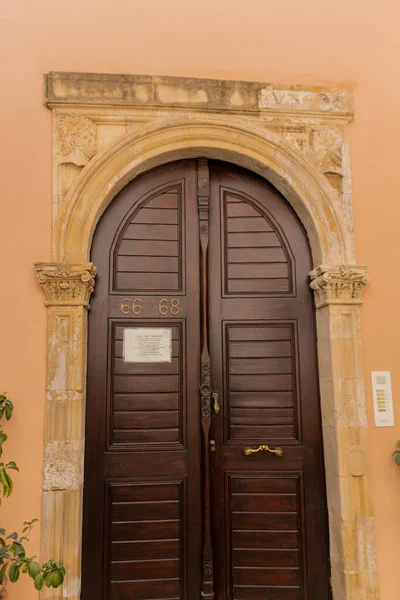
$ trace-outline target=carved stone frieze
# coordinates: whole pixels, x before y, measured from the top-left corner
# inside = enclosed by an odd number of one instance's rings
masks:
[[[59,305],[71,306],[72,305],[81,305],[89,308],[89,300],[94,288],[96,269],[91,262],[78,264],[62,263],[35,263],[38,281],[41,285],[46,297],[46,306]]]
[[[283,128],[277,131],[289,145],[297,151],[302,152],[313,165],[324,175],[335,190],[340,194],[342,191],[342,179],[347,175],[344,163],[344,132],[342,128],[331,124],[327,125],[323,125],[319,124],[310,126],[303,123],[296,126],[286,121]]]
[[[293,129],[291,128],[283,130],[283,137],[286,142],[296,150],[301,152],[305,154],[308,149],[310,132],[306,128],[302,127],[301,128]]]
[[[280,110],[296,109],[300,111],[345,112],[352,109],[350,95],[345,90],[333,89],[327,90],[297,89],[287,89],[276,87],[271,87],[264,86],[261,90],[260,103],[260,108]]]
[[[343,133],[338,127],[328,126],[311,129],[310,134],[308,152],[308,156],[312,161],[324,174],[331,173],[336,173],[342,176]]]
[[[324,265],[315,269],[310,273],[311,281],[310,286],[314,292],[316,305],[319,308],[328,304],[360,304],[363,290],[365,286],[369,282],[366,267],[360,266],[348,266],[344,265],[335,267]]]
[[[57,164],[72,163],[78,166],[85,166],[89,161],[97,152],[96,141],[96,127],[95,123],[85,116],[74,114],[61,114],[57,116],[56,132],[57,148]]]

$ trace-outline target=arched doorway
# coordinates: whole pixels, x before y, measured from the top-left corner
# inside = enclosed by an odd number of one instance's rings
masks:
[[[274,111],[261,107],[257,119],[222,106],[203,114],[195,109],[168,108],[167,114],[154,105],[150,111],[131,107],[127,99],[122,114],[119,102],[104,105],[102,93],[107,88],[92,75],[82,74],[85,81],[96,81],[101,95],[86,97],[83,89],[82,104],[76,104],[76,93],[47,101],[53,112],[55,126],[67,117],[75,130],[76,118],[96,143],[93,157],[81,172],[74,170],[73,183],[66,189],[65,170],[60,166],[57,137],[53,137],[53,158],[54,192],[52,262],[35,264],[48,309],[47,330],[48,350],[41,553],[61,558],[67,568],[67,576],[62,592],[65,598],[80,599],[81,571],[83,462],[87,353],[87,308],[95,285],[96,267],[89,260],[92,237],[99,219],[115,196],[128,182],[153,167],[174,160],[202,156],[227,161],[249,169],[272,183],[292,206],[307,232],[312,252],[314,268],[310,276],[316,304],[319,374],[329,520],[331,577],[334,600],[355,599],[375,600],[380,596],[375,551],[374,524],[360,324],[361,297],[368,279],[365,267],[355,265],[347,124],[352,117],[352,111],[337,112],[337,90],[326,90],[325,98],[332,98],[331,108],[318,108],[321,96],[317,91],[308,89],[306,94],[290,92],[296,101]],[[328,183],[317,157],[304,152],[297,145],[297,133],[286,129],[288,116],[293,117],[305,135],[314,130],[319,131],[328,148],[332,124],[339,128],[343,144],[342,195]],[[96,123],[107,129],[109,137],[105,148],[94,134]],[[59,590],[50,595],[58,600]],[[139,123],[131,129],[132,120]]]
[[[88,398],[87,404],[83,544],[83,600],[94,593],[118,600],[199,597],[235,600],[329,598],[327,525],[321,419],[317,385],[316,349],[312,301],[307,275],[312,267],[307,235],[298,219],[283,197],[268,182],[245,170],[225,163],[194,158],[161,166],[138,177],[118,194],[102,217],[94,235],[91,258],[99,269],[89,325]]]

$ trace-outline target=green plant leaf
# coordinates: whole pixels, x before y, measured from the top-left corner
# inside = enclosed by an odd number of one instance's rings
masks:
[[[29,522],[24,522],[23,525],[25,525],[29,527],[33,527],[34,524],[38,522],[39,522],[39,520],[35,518],[36,519],[34,519]]]
[[[7,400],[5,406],[5,412],[6,420],[10,420],[12,416],[13,410],[13,403],[9,400]]]
[[[47,587],[51,587],[52,586],[52,582],[54,573],[53,571],[49,571],[45,576],[45,583]]]
[[[7,496],[8,498],[11,494],[13,490],[13,482],[12,480],[6,471],[4,471],[5,477],[7,481],[8,487],[8,492]]]
[[[18,535],[17,532],[13,532],[13,533],[8,535],[6,539],[11,539],[16,540],[18,539]]]
[[[18,564],[14,563],[10,566],[9,571],[9,578],[12,583],[14,583],[18,581],[20,573],[20,569],[19,571],[20,566]]]
[[[44,580],[44,578],[42,574],[41,573],[37,575],[34,580],[34,585],[36,589],[37,590],[41,590],[43,586]]]
[[[34,561],[29,564],[29,574],[32,579],[36,579],[37,575],[38,575],[41,573],[41,569],[40,564]]]
[[[25,551],[23,546],[20,542],[16,541],[12,544],[10,551],[14,553],[14,555],[20,558],[26,557],[25,556]]]
[[[19,472],[19,468],[14,461],[9,461],[11,462],[7,463],[6,468],[15,470]]]
[[[8,563],[4,563],[1,568],[0,571],[0,582],[4,581],[3,580],[7,569]]]
[[[8,482],[6,477],[6,473],[4,467],[1,467],[0,470],[0,483],[3,487],[3,497],[5,497],[8,495],[9,491],[9,487]]]
[[[57,588],[58,587],[63,583],[64,577],[64,576],[61,570],[59,569],[57,569],[57,570],[53,572],[53,576],[52,578],[51,585],[53,588]]]

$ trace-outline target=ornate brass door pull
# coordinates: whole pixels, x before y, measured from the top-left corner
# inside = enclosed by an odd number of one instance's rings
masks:
[[[276,455],[277,456],[283,456],[283,452],[282,448],[278,447],[274,448],[271,448],[267,445],[261,445],[257,448],[253,449],[249,447],[244,448],[244,454],[245,456],[249,456],[255,453],[257,453],[261,451],[266,451]]]
[[[220,411],[220,407],[218,399],[219,399],[218,393],[214,393],[212,394],[213,406],[213,411],[215,415],[218,415]]]

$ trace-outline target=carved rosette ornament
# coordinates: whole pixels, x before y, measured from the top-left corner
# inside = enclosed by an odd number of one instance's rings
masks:
[[[213,575],[213,565],[212,561],[204,561],[203,566],[203,572],[205,576],[210,577]]]
[[[211,397],[212,393],[210,377],[210,365],[207,363],[201,363],[201,380],[200,385],[201,407],[201,413],[203,418],[211,418]]]
[[[311,281],[310,286],[314,292],[316,307],[319,308],[329,304],[360,304],[362,293],[364,288],[369,282],[369,278],[367,274],[366,267],[360,266],[352,266],[342,265],[333,267],[331,266],[323,265],[310,272]]]
[[[96,269],[91,262],[78,264],[62,263],[35,263],[38,280],[45,294],[46,300],[45,302],[46,306],[54,306],[58,305],[71,306],[83,306],[89,309],[89,300],[94,288],[96,272]]]

